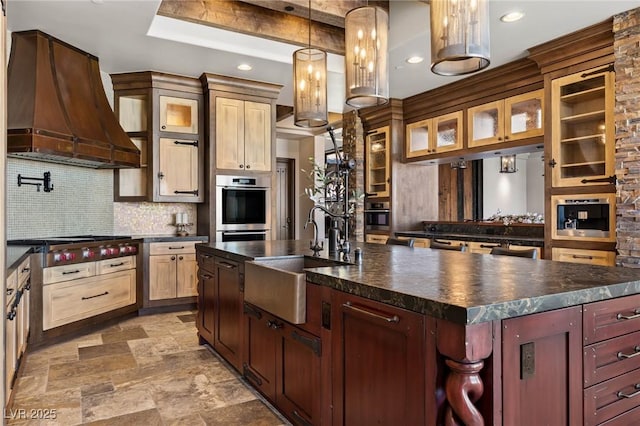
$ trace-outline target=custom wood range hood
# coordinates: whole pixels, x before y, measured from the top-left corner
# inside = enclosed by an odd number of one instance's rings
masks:
[[[140,153],[122,129],[108,103],[100,76],[98,58],[40,31],[32,30],[12,33],[12,46],[8,69],[8,122],[7,151],[9,156],[95,168],[140,167]]]

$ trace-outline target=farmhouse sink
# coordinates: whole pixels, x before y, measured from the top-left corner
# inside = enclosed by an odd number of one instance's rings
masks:
[[[339,263],[328,260],[307,258],[302,256],[292,256],[290,257],[245,262],[245,279],[244,300],[267,311],[272,314],[293,324],[301,324],[306,322],[306,280],[304,268],[308,268],[338,265]]]

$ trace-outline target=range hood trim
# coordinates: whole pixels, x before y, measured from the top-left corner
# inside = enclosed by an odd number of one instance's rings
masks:
[[[7,156],[94,168],[111,168],[140,167],[140,152],[121,127],[108,102],[103,86],[97,57],[38,30],[12,32],[12,45],[8,73],[8,117]]]

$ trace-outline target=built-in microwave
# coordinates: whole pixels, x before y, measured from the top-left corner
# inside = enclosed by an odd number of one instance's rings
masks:
[[[389,202],[367,202],[365,205],[364,215],[365,213],[365,231],[390,231],[390,206]]]
[[[615,241],[615,194],[611,193],[600,193],[602,194],[558,195],[551,197],[552,205],[552,239],[604,241]]]
[[[269,231],[271,220],[270,206],[271,202],[271,178],[267,176],[241,176],[219,175],[216,178],[216,231],[220,232],[239,231]]]

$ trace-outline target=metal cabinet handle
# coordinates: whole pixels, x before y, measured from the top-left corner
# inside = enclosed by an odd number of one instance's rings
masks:
[[[16,290],[13,288],[7,288],[6,291],[6,295],[10,295],[14,293],[13,292]]]
[[[240,164],[239,167],[241,169],[245,168],[244,167],[244,165]]]
[[[222,266],[228,269],[233,269],[237,267],[237,265],[232,264],[224,262],[219,262],[218,265]]]
[[[633,347],[634,353],[630,354],[625,354],[622,352],[621,351],[617,353],[617,357],[619,360],[633,358],[639,355],[640,355],[640,345],[637,345]]]
[[[176,259],[175,255],[174,257],[173,255],[170,259],[171,261],[172,259],[172,261]]]
[[[182,260],[185,258],[183,256],[179,256],[178,259],[178,260]]]
[[[15,319],[16,315],[15,307],[14,309],[13,307],[11,311],[7,313],[7,319],[11,321]]]
[[[436,239],[434,239],[434,242],[441,244],[447,245],[451,245],[452,243],[448,241],[439,241]]]
[[[211,279],[214,277],[208,274],[202,274],[202,277],[205,279]]]
[[[616,316],[616,319],[621,320],[623,319],[626,320],[638,318],[640,318],[640,308],[638,308],[633,311],[633,315],[623,315],[620,313],[619,312]]]
[[[24,267],[26,268],[23,268],[21,272],[24,273],[29,272],[30,270],[30,268],[28,267]]]
[[[350,302],[345,302],[342,306],[349,309],[383,320],[387,322],[394,323],[399,323],[399,317],[396,315],[390,316],[390,317],[378,314],[359,307],[357,307]]]
[[[98,297],[104,296],[109,294],[108,290],[103,293],[91,296],[84,297],[84,296],[80,299],[83,300],[87,300]]]
[[[484,244],[480,244],[480,248],[491,248],[500,247],[500,245],[494,245]]]
[[[171,247],[171,246],[167,248],[170,250],[174,250],[185,249],[185,246],[175,247]]]
[[[196,190],[188,191],[180,191],[176,190],[175,189],[174,194],[192,194],[190,195],[198,196],[199,194],[199,189],[194,189]]]
[[[593,256],[587,255],[578,255],[574,254],[573,256],[572,254],[572,258],[577,259],[585,259],[592,260],[593,258]]]
[[[635,392],[634,392],[630,394],[626,394],[621,391],[617,392],[617,394],[616,394],[618,398],[632,398],[636,396],[640,395],[640,383],[638,383],[634,385]]]
[[[78,270],[73,270],[75,271],[62,272],[62,275],[66,275],[79,273],[82,271]]]
[[[268,320],[267,323],[266,323],[269,328],[276,330],[284,327],[284,324],[278,322],[274,320]]]
[[[125,265],[125,263],[123,262],[119,262],[121,263],[113,264],[109,264],[109,267],[117,267]]]
[[[250,169],[250,165],[246,165],[246,169]]]

